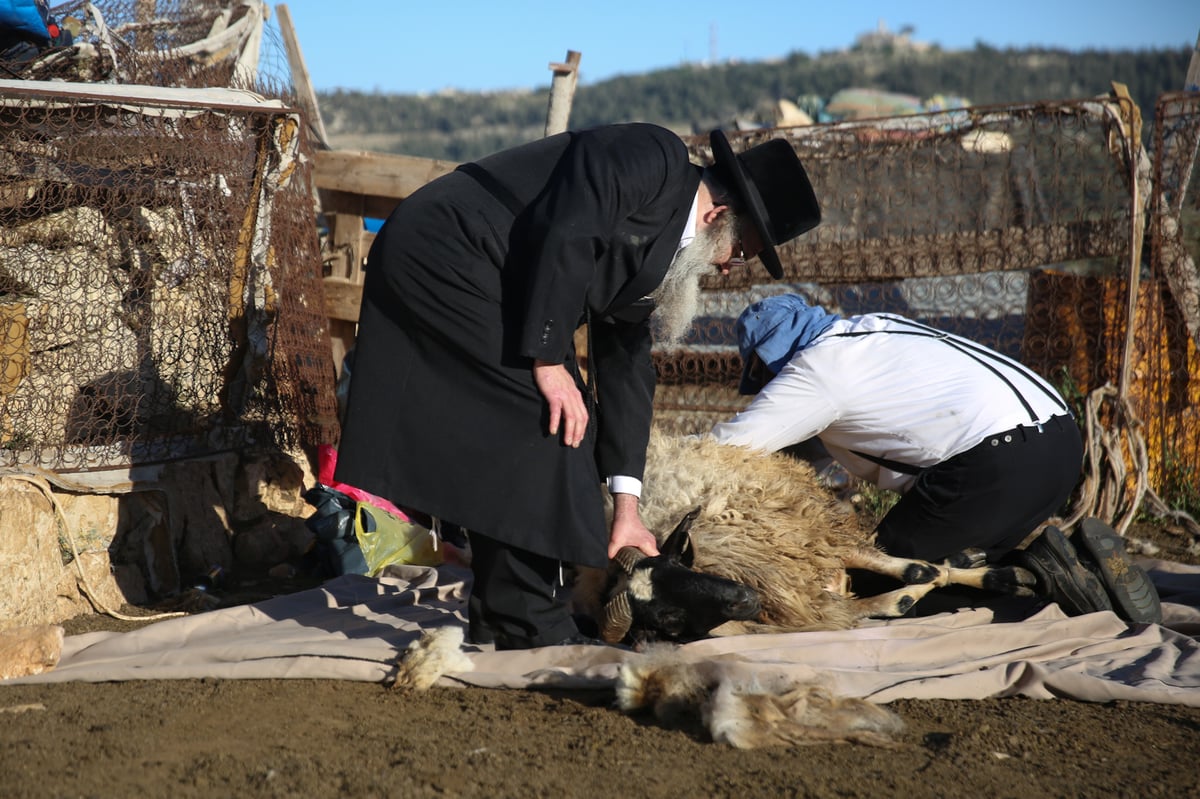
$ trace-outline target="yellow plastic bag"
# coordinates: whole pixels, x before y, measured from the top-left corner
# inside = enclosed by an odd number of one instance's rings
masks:
[[[436,566],[443,562],[443,557],[435,536],[429,529],[409,521],[403,520],[387,511],[363,502],[357,502],[355,518],[355,534],[367,566],[367,576],[377,576],[384,567],[393,564]]]

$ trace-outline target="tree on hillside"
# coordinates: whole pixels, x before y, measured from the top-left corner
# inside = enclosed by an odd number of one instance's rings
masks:
[[[616,78],[578,88],[572,108],[572,126],[584,127],[614,122],[651,121],[683,133],[698,133],[714,127],[730,127],[736,119],[750,119],[769,124],[778,100],[817,96],[827,99],[842,88],[869,88],[927,98],[937,94],[964,96],[977,106],[1097,96],[1108,93],[1114,80],[1126,83],[1149,125],[1158,94],[1182,88],[1192,48],[1132,51],[1000,50],[979,41],[973,50],[954,51],[864,47],[813,57],[798,51],[777,62],[683,66]],[[460,161],[477,158],[499,149],[539,137],[544,130],[548,87],[536,91],[405,95],[339,90],[318,95],[328,131],[335,141],[364,141],[372,149]]]

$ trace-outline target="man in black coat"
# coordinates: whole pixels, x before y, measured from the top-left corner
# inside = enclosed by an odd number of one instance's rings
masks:
[[[650,354],[652,322],[666,338],[680,338],[690,323],[701,274],[726,270],[756,253],[774,278],[782,274],[775,246],[817,225],[820,211],[807,177],[791,145],[774,139],[736,156],[721,132],[711,133],[715,164],[706,170],[690,163],[684,143],[668,130],[647,124],[623,124],[560,134],[486,157],[428,184],[399,205],[381,229],[369,254],[354,362],[336,478],[416,511],[468,529],[474,578],[468,610],[470,640],[523,649],[581,639],[558,585],[563,562],[598,567],[624,545],[657,554],[655,539],[638,518],[637,503],[652,412],[655,376]],[[589,327],[589,381],[585,386],[575,360],[574,333],[584,323]],[[615,504],[611,530],[606,529],[602,484],[607,480]]]

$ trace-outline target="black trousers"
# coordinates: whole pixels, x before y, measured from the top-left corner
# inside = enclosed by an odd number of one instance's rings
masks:
[[[472,558],[473,583],[468,602],[468,639],[474,643],[495,643],[497,649],[520,649],[552,645],[579,633],[570,611],[566,588],[559,585],[560,561],[517,548],[470,530],[468,534]]]
[[[1079,429],[1071,416],[1057,416],[1040,426],[1023,426],[992,435],[971,449],[923,471],[876,528],[878,545],[885,551],[896,556],[938,561],[972,546],[985,550],[992,563],[1019,545],[1028,534],[1063,506],[1081,477],[1083,450]]]

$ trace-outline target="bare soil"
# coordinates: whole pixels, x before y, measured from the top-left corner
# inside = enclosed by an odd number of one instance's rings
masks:
[[[7,797],[376,797],[890,797],[1200,797],[1200,708],[1120,702],[1097,704],[1067,700],[899,701],[890,705],[908,723],[901,750],[844,744],[742,751],[709,742],[699,728],[663,728],[648,718],[626,716],[611,708],[610,694],[437,688],[415,694],[374,684],[303,680],[237,681],[199,680],[0,687],[0,793]],[[1130,533],[1160,546],[1159,557],[1200,563],[1184,538],[1143,526]],[[127,629],[131,623],[88,615],[67,623],[68,634],[98,629]]]

